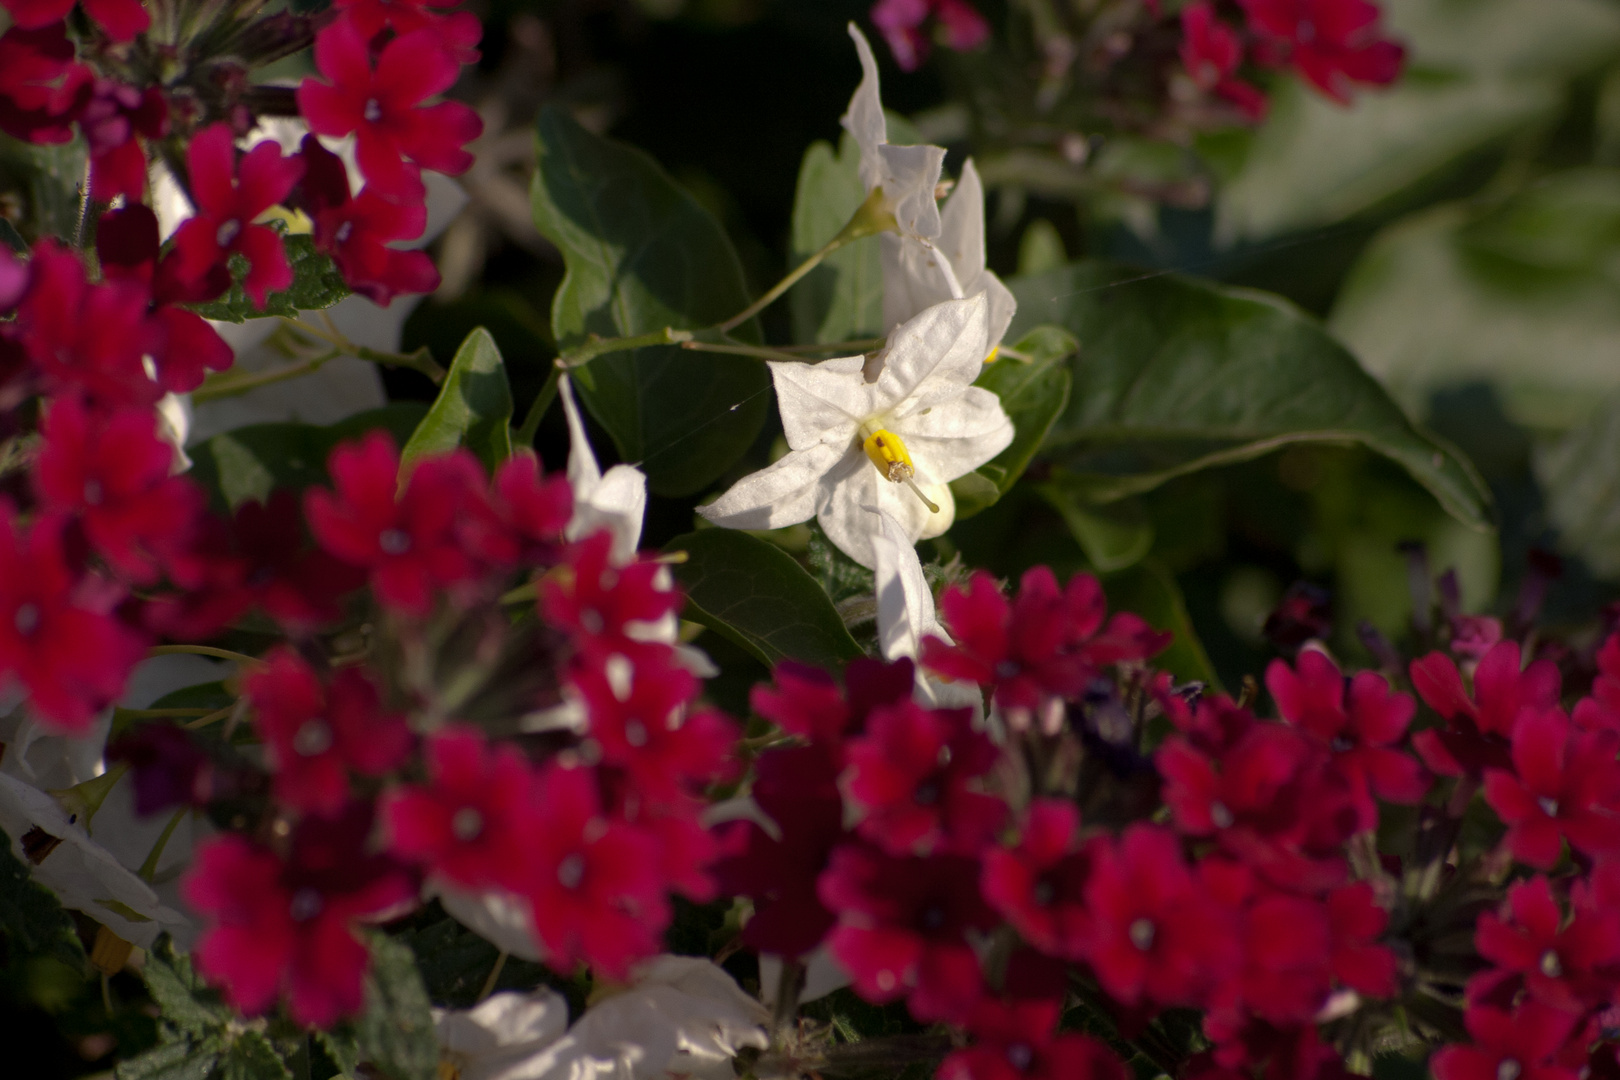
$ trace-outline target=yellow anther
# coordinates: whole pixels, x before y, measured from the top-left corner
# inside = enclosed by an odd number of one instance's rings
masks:
[[[257,224],[268,224],[273,221],[280,220],[286,224],[286,235],[311,235],[314,230],[314,222],[304,210],[290,208],[279,204],[270,207],[253,220]]]
[[[880,429],[872,433],[863,444],[863,450],[880,473],[891,482],[901,483],[914,477],[915,470],[909,453],[902,440],[892,432]]]
[[[998,345],[992,349],[983,362],[986,364],[994,363],[998,359],[1000,346]]]
[[[104,925],[99,925],[90,956],[90,963],[99,971],[109,976],[122,971],[135,947]]]
[[[871,434],[863,443],[863,450],[884,478],[892,482],[905,484],[932,513],[940,513],[940,507],[925,495],[914,481],[915,469],[908,451],[903,442],[897,435],[887,430],[879,429]]]

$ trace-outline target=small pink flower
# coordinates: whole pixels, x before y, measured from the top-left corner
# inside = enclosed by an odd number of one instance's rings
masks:
[[[475,891],[492,888],[520,889],[525,882],[527,836],[542,826],[540,810],[533,798],[535,774],[521,754],[509,745],[490,746],[475,728],[445,728],[428,739],[423,750],[430,784],[397,789],[384,807],[392,852],[465,889]]]
[[[1532,999],[1576,1015],[1607,1001],[1613,986],[1603,969],[1620,962],[1620,917],[1614,910],[1590,904],[1577,904],[1568,922],[1546,876],[1538,876],[1509,887],[1503,915],[1487,912],[1479,917],[1474,940],[1480,955],[1503,970],[1521,975]]]
[[[883,35],[902,70],[915,71],[931,51],[932,39],[925,27],[932,21],[942,42],[953,51],[965,52],[980,48],[990,37],[990,26],[981,13],[966,0],[878,0],[871,10],[870,19]]]
[[[541,583],[541,611],[546,618],[603,651],[635,652],[639,644],[635,639],[636,624],[652,624],[680,607],[681,595],[667,584],[664,568],[648,560],[637,560],[621,567],[612,560],[612,535],[604,528],[571,546],[565,557],[566,572],[547,576]]]
[[[892,854],[928,854],[947,851],[973,855],[989,844],[1006,819],[1009,810],[1003,800],[975,789],[1001,756],[987,735],[972,730],[970,709],[929,710],[909,699],[871,711],[864,736],[849,741],[847,756],[849,771],[844,784],[852,802],[864,811],[859,833]]]
[[[272,771],[275,799],[294,810],[330,815],[336,813],[348,799],[350,772],[379,777],[403,762],[414,742],[403,716],[383,713],[378,689],[359,668],[344,668],[324,686],[312,669],[289,648],[273,652],[264,666],[250,673],[243,686],[255,709],[255,728],[263,741]]]
[[[482,121],[468,105],[448,100],[426,107],[421,102],[450,88],[459,74],[459,58],[431,27],[404,33],[385,44],[374,64],[366,37],[350,17],[341,17],[318,33],[315,45],[315,64],[326,81],[308,77],[297,92],[300,111],[316,134],[340,137],[355,132],[357,161],[370,187],[386,199],[407,203],[421,203],[426,196],[418,165],[456,176],[471,166],[472,156],[463,145],[482,134]]]
[[[1413,744],[1431,770],[1445,776],[1477,775],[1486,766],[1505,767],[1508,763],[1508,742],[1522,710],[1543,710],[1558,706],[1561,680],[1556,664],[1537,659],[1522,670],[1519,643],[1509,640],[1492,647],[1480,661],[1473,675],[1474,695],[1469,697],[1455,663],[1443,653],[1433,652],[1411,663],[1410,674],[1416,693],[1448,723],[1447,728],[1433,728],[1414,734]]]
[[[1509,829],[1503,843],[1519,862],[1542,869],[1550,869],[1561,855],[1563,839],[1580,851],[1592,856],[1620,852],[1620,768],[1615,759],[1617,740],[1610,733],[1577,732],[1560,709],[1553,708],[1520,716],[1512,737],[1512,770],[1488,768],[1484,774],[1484,797]]]
[[[989,931],[996,919],[979,892],[976,862],[965,857],[895,858],[865,844],[847,844],[836,849],[817,889],[824,905],[838,913],[840,922],[827,943],[831,953],[851,976],[856,993],[878,1004],[908,997],[912,1015],[925,1022],[964,1019],[981,993],[981,975],[968,933]]]
[[[1252,85],[1233,77],[1243,58],[1242,46],[1236,33],[1217,18],[1211,5],[1205,0],[1198,0],[1181,10],[1183,40],[1180,53],[1183,64],[1195,83],[1204,91],[1215,93],[1233,103],[1249,120],[1258,121],[1265,117],[1267,102],[1264,93]]]
[[[1335,101],[1348,105],[1353,83],[1388,85],[1399,76],[1406,52],[1400,44],[1379,36],[1380,8],[1369,0],[1238,0],[1255,32],[1260,35],[1280,63],[1291,63],[1302,76]]]
[[[73,122],[93,94],[94,71],[77,61],[77,50],[62,21],[54,21],[34,29],[14,24],[0,36],[0,130],[24,141],[39,144],[64,144],[73,138]]]
[[[322,547],[338,558],[369,571],[371,586],[387,608],[409,615],[425,615],[432,610],[436,591],[472,581],[482,569],[462,542],[459,526],[469,510],[487,499],[483,469],[465,449],[417,462],[399,495],[399,460],[388,434],[375,431],[358,442],[342,444],[332,452],[328,466],[336,492],[316,487],[306,492],[304,506],[310,529]]]
[[[85,13],[105,30],[109,38],[116,42],[129,41],[150,26],[150,17],[140,0],[82,0]],[[15,25],[30,29],[36,29],[63,20],[73,8],[76,0],[4,0],[3,6],[8,10]]]
[[[657,952],[661,934],[670,917],[656,849],[649,835],[606,817],[592,771],[553,765],[543,770],[535,789],[540,821],[529,837],[528,879],[523,892],[530,903],[537,932],[549,965],[562,972],[583,961],[611,978],[623,978],[634,963]]]
[[[357,803],[336,819],[307,818],[295,828],[286,860],[240,836],[227,833],[200,844],[181,890],[187,902],[210,921],[193,952],[200,972],[221,985],[229,1002],[242,1013],[261,1014],[284,995],[295,1023],[323,1028],[362,1010],[369,955],[355,933],[355,923],[385,914],[415,897],[415,883],[395,865],[364,850],[372,819],[369,806]]]
[[[1091,869],[1090,847],[1079,843],[1080,812],[1067,800],[1046,798],[1034,801],[1028,809],[1018,847],[992,849],[984,854],[981,888],[986,899],[1032,946],[1051,956],[1078,960],[1089,935],[1090,920],[1085,907],[1084,891]]]
[[[1475,1045],[1444,1045],[1431,1057],[1430,1068],[1436,1080],[1499,1080],[1510,1075],[1518,1080],[1575,1080],[1577,1070],[1560,1065],[1553,1060],[1575,1028],[1578,1017],[1531,1000],[1511,1011],[1477,1004],[1468,1008],[1463,1017]]]
[[[218,122],[193,135],[187,152],[188,170],[197,213],[182,224],[173,237],[184,279],[199,281],[240,253],[251,266],[242,283],[245,293],[262,309],[270,293],[290,288],[294,277],[280,238],[270,226],[252,224],[267,209],[285,200],[303,173],[303,161],[296,157],[283,157],[279,145],[271,139],[256,144],[237,164],[233,133],[228,125]]]

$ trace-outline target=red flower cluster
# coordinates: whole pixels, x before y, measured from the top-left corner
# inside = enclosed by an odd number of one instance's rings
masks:
[[[1345,105],[1351,100],[1352,84],[1388,85],[1398,77],[1405,57],[1402,45],[1379,36],[1380,7],[1369,0],[1236,0],[1247,19],[1248,55],[1259,66],[1272,68],[1290,66],[1325,95]],[[1240,32],[1218,18],[1210,0],[1197,0],[1181,9],[1183,37],[1181,61],[1198,88],[1226,99],[1251,121],[1263,120],[1268,102],[1261,90],[1235,76],[1247,51]]]
[[[982,14],[967,0],[878,0],[869,13],[872,22],[883,35],[901,69],[908,72],[916,70],[928,56],[935,36],[951,50],[965,52],[980,48],[990,37],[990,27]]]

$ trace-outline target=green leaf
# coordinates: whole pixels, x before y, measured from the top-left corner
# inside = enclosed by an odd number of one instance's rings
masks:
[[[1099,574],[1127,569],[1146,557],[1153,547],[1155,530],[1143,507],[1135,499],[1126,499],[1102,506],[1085,504],[1082,496],[1057,479],[1037,486],[1037,490],[1060,514],[1088,560]]]
[[[1106,576],[1102,580],[1111,611],[1128,610],[1138,614],[1157,629],[1170,631],[1174,636],[1171,645],[1151,662],[1182,681],[1201,681],[1219,690],[1220,681],[1206,653],[1186,608],[1182,592],[1174,576],[1153,559],[1146,559],[1125,572]]]
[[[149,954],[142,970],[142,976],[153,999],[160,1009],[163,1020],[185,1035],[200,1040],[224,1030],[236,1016],[196,973],[188,954],[176,953],[166,936]]]
[[[52,891],[33,879],[26,865],[15,856],[10,838],[0,830],[0,918],[0,939],[4,940],[11,964],[26,956],[47,955],[60,961],[76,971],[84,969],[85,957],[71,918]]]
[[[1059,326],[1047,325],[1032,328],[1009,351],[1029,357],[1027,362],[1009,355],[985,366],[976,384],[997,394],[1015,426],[1015,439],[1001,454],[972,473],[952,483],[959,518],[968,517],[1001,498],[1021,476],[1046,437],[1048,431],[1068,403],[1073,378],[1066,362],[1080,347],[1073,334]]]
[[[268,294],[264,309],[257,308],[243,289],[237,267],[233,266],[233,283],[228,293],[218,300],[192,308],[208,319],[239,323],[255,318],[278,316],[294,317],[301,311],[326,309],[350,294],[340,272],[330,257],[316,250],[312,236],[301,235],[283,235],[282,240],[288,261],[294,273],[294,281],[289,290]]]
[[[883,276],[879,239],[874,236],[852,242],[832,253],[794,288],[789,296],[796,342],[832,343],[880,335],[883,330]],[[807,150],[799,174],[792,217],[792,263],[798,264],[835,238],[867,197],[859,176],[860,151],[853,138],[845,132],[836,153],[828,142],[816,142]]]
[[[190,475],[210,493],[216,508],[233,508],[247,500],[266,501],[273,490],[283,487],[298,490],[327,481],[326,464],[330,451],[341,442],[358,438],[371,429],[390,431],[398,445],[406,442],[420,423],[427,409],[419,402],[397,402],[376,410],[361,413],[330,426],[284,423],[250,425],[217,435],[189,450],[194,462]]]
[[[491,472],[512,454],[510,423],[513,411],[513,401],[505,367],[494,338],[481,326],[470,333],[459,348],[434,403],[402,451],[402,465],[409,465],[420,457],[445,453],[463,444],[473,451]]]
[[[1083,260],[1063,270],[1010,282],[1020,304],[1014,332],[1046,322],[1058,323],[1077,335],[1082,349],[1071,362],[1075,391],[1047,435],[1045,454],[1068,465],[1089,502],[1103,502],[1150,490],[1172,477],[1251,458],[1295,442],[1359,443],[1399,464],[1459,520],[1475,528],[1489,527],[1490,493],[1471,465],[1448,444],[1414,426],[1390,397],[1320,325],[1278,297],[1170,275],[1144,277],[1116,264]]]
[[[750,301],[738,259],[721,225],[645,153],[589,133],[560,108],[546,108],[537,123],[537,168],[531,192],[535,224],[563,253],[567,270],[552,303],[553,333],[564,351],[594,335],[613,337],[713,326],[745,308]],[[770,381],[764,365],[753,359],[695,352],[667,346],[599,356],[581,371],[577,384],[588,409],[611,435],[621,458],[645,469],[653,493],[671,496],[691,495],[714,482],[749,448],[766,417]],[[741,339],[758,341],[757,326],[749,322],[735,332]]]
[[[1268,121],[1254,136],[1240,173],[1220,191],[1217,232],[1223,240],[1262,239],[1292,230],[1341,220],[1435,175],[1464,154],[1503,141],[1531,125],[1550,120],[1565,106],[1568,83],[1620,54],[1620,10],[1602,0],[1409,0],[1387,6],[1392,32],[1410,48],[1407,73],[1393,89],[1358,93],[1354,108],[1344,108],[1297,81],[1285,81],[1274,91]]]
[[[683,617],[704,625],[730,639],[769,666],[785,658],[830,668],[863,654],[824,591],[797,562],[774,545],[737,530],[710,529],[679,536],[665,545],[666,552],[685,552],[688,560],[670,567],[688,599]]]
[[[28,256],[30,250],[28,245],[9,220],[0,216],[0,243],[11,249],[14,254],[22,256]]]
[[[266,1037],[257,1031],[244,1031],[235,1037],[218,1061],[215,1080],[292,1080],[292,1073]]]
[[[366,978],[366,1009],[355,1025],[360,1056],[394,1080],[436,1080],[438,1054],[430,1002],[411,949],[377,931],[369,935],[373,962]]]
[[[214,1076],[221,1050],[221,1042],[211,1037],[195,1045],[185,1040],[167,1042],[134,1058],[120,1062],[116,1067],[114,1074],[118,1080],[209,1080]]]
[[[1610,392],[1620,388],[1620,264],[1613,255],[1620,243],[1620,170],[1588,168],[1551,175],[1499,206],[1480,212],[1466,204],[1447,204],[1406,219],[1375,237],[1349,276],[1332,314],[1331,329],[1415,412],[1421,414],[1435,389],[1483,381],[1492,384],[1510,417],[1528,426],[1565,429],[1583,422]]]
[[[1582,558],[1596,576],[1610,580],[1620,579],[1620,396],[1611,396],[1588,422],[1562,436],[1537,445],[1533,460],[1536,476],[1545,492],[1547,514],[1559,532],[1559,547]]]

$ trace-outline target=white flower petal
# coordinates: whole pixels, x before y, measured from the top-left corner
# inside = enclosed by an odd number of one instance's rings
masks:
[[[913,544],[902,525],[890,514],[874,507],[872,511],[877,523],[874,539],[878,642],[884,658],[891,661],[904,657],[919,658],[922,638],[930,633],[943,633],[937,622],[934,599]]]
[[[935,197],[935,190],[940,181],[946,152],[943,148],[930,145],[900,146],[886,144],[877,148],[882,170],[882,185],[902,235],[930,239],[938,237],[942,226],[940,212]]]
[[[986,346],[988,306],[983,295],[967,299],[947,301],[930,307],[895,330],[890,337],[889,350],[879,382],[880,395],[894,415],[903,415],[958,394],[977,378],[988,350]]]
[[[13,854],[28,867],[35,879],[52,890],[64,906],[85,913],[126,940],[145,949],[166,929],[189,938],[192,931],[187,916],[163,903],[150,886],[72,821],[55,798],[13,777],[0,774],[0,826],[11,839]],[[60,841],[36,865],[27,861],[21,838],[35,827]]]
[[[565,374],[559,377],[559,390],[570,435],[570,449],[566,474],[573,492],[574,514],[565,531],[567,539],[577,540],[606,526],[613,534],[613,559],[622,564],[633,558],[639,546],[647,500],[646,476],[640,470],[625,464],[615,465],[603,474],[588,440],[582,417],[574,398],[570,381]]]
[[[850,453],[845,449],[823,444],[803,450],[793,450],[771,465],[740,480],[715,502],[698,507],[698,512],[709,521],[725,527],[743,529],[773,529],[804,522],[817,513],[828,474]]]
[[[848,31],[855,44],[862,68],[863,78],[851,100],[848,110],[841,120],[842,126],[852,134],[861,150],[861,178],[868,193],[882,183],[881,164],[877,154],[878,147],[887,142],[886,122],[881,102],[878,66],[869,43],[854,22],[849,22]]]
[[[971,386],[956,397],[893,421],[891,429],[905,442],[920,474],[926,473],[931,481],[946,482],[956,479],[991,460],[1011,443],[1015,433],[1014,426],[994,392]]]
[[[825,945],[821,945],[802,959],[806,969],[804,984],[799,995],[800,1004],[814,1001],[850,984],[851,978],[838,964]],[[782,957],[770,954],[761,954],[759,960],[762,1003],[769,1008],[774,1008],[782,965]]]
[[[532,921],[525,903],[516,897],[497,892],[469,893],[445,884],[430,881],[424,894],[428,896],[437,895],[446,911],[460,923],[503,951],[528,961],[538,962],[543,959],[537,947]]]
[[[863,420],[875,411],[878,400],[875,386],[865,382],[862,374],[866,357],[832,358],[819,363],[769,362],[787,443],[792,450],[804,450],[823,443],[846,444]]]
[[[470,1010],[434,1010],[435,1032],[439,1042],[441,1060],[455,1067],[458,1080],[539,1080],[548,1064],[541,1054],[565,1035],[568,1019],[567,1002],[551,989],[540,989],[529,993],[505,992],[494,994]]]
[[[852,460],[851,475],[839,478],[818,511],[818,522],[831,541],[854,560],[869,569],[875,568],[876,556],[872,539],[878,525],[869,507],[875,507],[888,512],[899,522],[912,542],[940,535],[954,522],[954,500],[948,485],[934,481],[919,469],[916,485],[940,507],[937,513],[930,511],[907,485],[887,481],[862,456]]]
[[[965,296],[951,263],[938,248],[917,238],[886,233],[879,238],[884,279],[884,325],[889,332],[935,304]]]
[[[942,229],[936,245],[948,259],[959,280],[964,282],[978,275],[986,265],[984,212],[985,198],[982,182],[972,159],[968,157],[955,187],[941,211]]]

